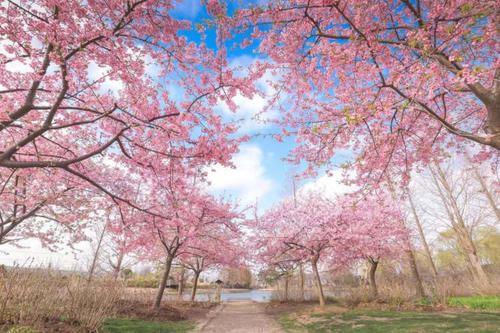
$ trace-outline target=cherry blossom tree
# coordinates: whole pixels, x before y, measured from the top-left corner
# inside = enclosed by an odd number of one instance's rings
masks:
[[[248,254],[241,246],[240,237],[240,230],[233,226],[226,224],[220,224],[216,223],[206,227],[201,236],[190,240],[186,250],[180,257],[183,265],[193,272],[193,285],[191,295],[191,302],[195,301],[199,277],[202,272],[211,269],[225,267],[235,267],[243,263]]]
[[[325,299],[318,267],[320,261],[333,252],[337,253],[338,264],[347,262],[349,253],[344,246],[344,240],[341,236],[346,230],[347,225],[343,220],[339,219],[337,214],[338,210],[334,202],[325,198],[317,193],[309,193],[296,201],[285,199],[271,208],[262,216],[257,218],[255,222],[256,233],[255,240],[255,249],[261,249],[259,255],[262,261],[274,265],[290,265],[294,263],[307,262],[311,264],[316,284],[320,305],[324,307]]]
[[[406,244],[403,240],[409,236],[404,225],[400,207],[394,204],[388,195],[382,192],[362,197],[351,195],[330,200],[315,191],[300,195],[297,200],[286,198],[256,219],[254,226],[256,229],[255,248],[259,249],[260,260],[273,267],[283,267],[292,269],[302,262],[310,262],[317,286],[320,305],[324,305],[324,296],[318,267],[321,262],[332,270],[347,268],[357,260],[367,260],[371,263],[370,284],[373,295],[377,295],[375,273],[380,258],[398,258],[406,249]]]
[[[344,209],[342,214],[345,219],[349,220],[349,224],[351,229],[350,242],[351,246],[349,250],[353,253],[353,258],[365,259],[369,265],[369,283],[373,297],[378,296],[378,290],[375,275],[379,263],[381,258],[398,259],[406,249],[406,244],[403,240],[408,237],[408,232],[404,225],[404,217],[402,216],[401,209],[394,204],[387,195],[383,193],[373,194],[360,200],[355,201],[349,198],[342,203]]]
[[[353,152],[353,158],[342,166],[356,168],[358,184],[378,182],[387,174],[399,174],[407,182],[413,165],[418,162],[426,163],[450,147],[463,148],[467,142],[480,143],[481,149],[476,158],[482,160],[497,153],[500,148],[500,67],[497,25],[498,3],[494,1],[433,1],[411,0],[389,1],[292,0],[275,2],[269,1],[260,6],[238,10],[230,17],[218,18],[226,24],[225,37],[230,38],[233,30],[248,37],[241,46],[254,45],[268,60],[259,63],[254,67],[270,69],[276,76],[277,94],[281,95],[281,106],[283,132],[276,138],[295,134],[297,145],[289,159],[293,162],[307,161],[310,165],[308,172],[312,173],[318,165],[331,164],[338,151],[345,149]]]
[[[202,175],[196,170],[186,168],[185,164],[176,159],[169,162],[170,172],[167,180],[161,182],[144,180],[144,187],[149,195],[143,195],[137,201],[145,200],[149,208],[148,212],[143,212],[127,205],[123,207],[124,221],[132,221],[128,225],[134,234],[136,244],[143,246],[146,250],[144,255],[150,255],[149,259],[165,259],[165,266],[162,278],[154,304],[154,308],[158,309],[161,305],[163,295],[170,273],[173,261],[185,255],[197,253],[197,256],[209,256],[205,258],[207,264],[213,260],[213,253],[224,248],[224,237],[226,233],[233,234],[238,232],[233,220],[239,218],[240,214],[233,203],[215,197],[206,193],[203,183],[198,181]],[[204,242],[211,243],[211,238],[222,237],[220,242],[213,243],[213,248],[206,248]],[[126,217],[128,211],[133,213],[130,219]]]
[[[60,171],[48,169],[28,170],[12,170],[0,169],[0,176],[0,230],[0,244],[11,243],[17,244],[21,240],[29,238],[38,238],[42,244],[52,250],[56,249],[59,242],[65,241],[68,245],[85,239],[84,230],[97,206],[96,193],[91,191],[81,191],[87,186],[82,186],[83,181],[69,177]],[[49,182],[52,186],[46,187]]]
[[[104,193],[117,205],[126,204],[143,211],[127,192],[118,193],[113,190],[113,179],[120,176],[123,164],[136,173],[161,182],[165,159],[189,159],[188,167],[215,162],[226,164],[237,147],[239,139],[229,138],[236,130],[235,126],[223,123],[222,118],[214,112],[213,106],[220,101],[226,101],[233,111],[236,106],[229,100],[238,93],[250,97],[254,89],[244,79],[235,77],[226,67],[225,48],[209,49],[204,42],[196,44],[178,32],[192,28],[190,22],[174,19],[170,14],[178,3],[168,0],[98,1],[7,1],[0,3],[0,142],[0,166],[2,177],[15,179],[25,170],[35,176],[41,174],[35,169],[54,169],[60,177],[75,178]],[[55,184],[40,177],[37,181],[42,189],[54,188]],[[30,203],[34,210],[40,205]],[[23,212],[31,214],[27,207]]]

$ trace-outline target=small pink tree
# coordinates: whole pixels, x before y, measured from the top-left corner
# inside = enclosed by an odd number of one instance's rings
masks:
[[[404,219],[401,213],[401,209],[384,193],[379,194],[371,194],[361,199],[354,197],[348,197],[341,201],[343,208],[342,217],[349,221],[349,250],[352,254],[352,259],[364,259],[368,262],[370,267],[369,274],[369,283],[373,297],[378,296],[378,291],[375,276],[378,265],[381,258],[399,258],[406,248],[407,243],[403,241],[408,237],[406,228],[404,226]]]
[[[348,253],[342,250],[343,246],[343,235],[346,230],[346,223],[337,218],[337,205],[332,201],[325,198],[317,193],[309,193],[299,199],[297,203],[292,200],[286,199],[269,209],[262,217],[258,217],[256,222],[257,234],[255,247],[261,249],[260,256],[264,262],[273,265],[288,263],[308,262],[311,264],[316,283],[319,301],[322,307],[326,303],[318,267],[319,262],[325,257],[328,252],[333,251],[340,254],[339,257]]]

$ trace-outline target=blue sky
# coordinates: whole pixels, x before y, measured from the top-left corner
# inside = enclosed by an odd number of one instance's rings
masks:
[[[217,111],[225,115],[227,120],[244,118],[240,133],[251,135],[253,139],[241,146],[241,152],[234,157],[235,169],[216,167],[216,172],[210,174],[209,179],[212,183],[212,192],[217,193],[225,193],[235,198],[243,205],[253,204],[258,200],[259,211],[263,211],[284,196],[291,193],[293,175],[303,169],[304,165],[295,166],[283,161],[294,146],[294,138],[286,139],[281,143],[273,139],[270,134],[280,132],[279,128],[268,123],[263,123],[252,119],[266,104],[265,98],[256,97],[250,100],[237,95],[235,102],[240,108],[236,115],[231,114],[223,105]],[[196,42],[200,42],[200,37],[194,28],[195,23],[202,23],[204,19],[209,18],[199,0],[185,0],[178,4],[173,12],[174,17],[191,21],[193,24],[193,30],[181,32],[189,39]],[[230,66],[245,68],[255,60],[264,58],[255,51],[256,43],[245,49],[232,48],[233,42],[240,43],[246,35],[241,35],[228,43],[228,54]],[[340,171],[334,179],[327,179],[321,172],[318,180],[310,179],[302,180],[302,184],[309,183],[309,187],[319,183],[329,187],[330,192],[336,193],[344,188],[341,184],[337,186],[337,182],[340,178]],[[206,31],[207,36],[206,43],[209,47],[215,48],[215,29]],[[269,94],[273,92],[272,88],[265,82],[273,77],[268,76],[258,83],[259,88]],[[274,119],[279,117],[279,112],[271,110],[268,114],[264,115],[263,119]],[[232,1],[229,5],[229,11],[233,10],[240,2]],[[259,4],[259,1],[250,1],[254,4]]]
[[[238,96],[235,101],[240,107],[240,111],[233,116],[222,104],[218,111],[225,115],[227,120],[236,119],[244,119],[240,133],[252,136],[251,141],[242,145],[240,153],[233,157],[237,170],[217,167],[215,174],[211,174],[212,190],[216,193],[225,193],[239,200],[243,205],[252,204],[258,199],[260,208],[265,209],[278,200],[291,187],[289,178],[294,168],[281,160],[286,157],[293,145],[290,139],[281,144],[268,135],[279,130],[271,125],[260,122],[252,119],[266,103],[265,99],[258,97],[251,100]],[[194,23],[202,23],[204,19],[209,18],[205,10],[201,5],[199,0],[185,0],[177,5],[173,13],[176,18],[189,20]],[[260,57],[255,53],[253,47],[242,49],[229,49],[229,63],[233,66],[241,66],[245,67]],[[215,30],[207,30],[206,44],[210,47],[215,48]],[[190,40],[198,42],[200,40],[197,31],[182,31]],[[264,79],[261,83],[263,90],[269,89],[266,84]],[[278,117],[277,113],[270,112],[269,118]],[[233,41],[238,42],[244,38],[241,36]]]

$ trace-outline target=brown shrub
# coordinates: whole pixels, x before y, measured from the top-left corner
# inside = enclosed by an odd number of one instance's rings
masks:
[[[76,274],[65,275],[49,269],[37,269],[14,267],[0,273],[0,324],[16,325],[30,325],[36,327],[43,327],[44,323],[56,321],[62,321],[89,331],[97,331],[105,319],[112,315],[115,311],[115,307],[120,297],[122,286],[117,282],[105,279],[96,279],[90,283],[80,276]]]

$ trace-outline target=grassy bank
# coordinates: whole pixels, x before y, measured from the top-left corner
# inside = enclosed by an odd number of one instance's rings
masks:
[[[357,310],[336,312],[327,310],[317,313],[291,313],[280,316],[279,320],[284,329],[289,332],[385,332],[497,332],[500,325],[500,313],[446,313],[412,312],[370,311]]]
[[[479,310],[500,310],[500,296],[492,295],[488,295],[486,296],[478,296],[456,297],[452,297],[448,298],[448,305],[455,307],[465,307],[470,309]]]

